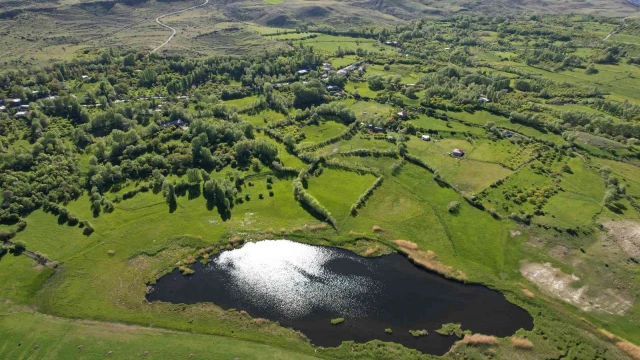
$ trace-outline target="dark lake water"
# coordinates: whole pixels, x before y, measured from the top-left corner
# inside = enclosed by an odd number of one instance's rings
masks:
[[[454,336],[442,336],[434,332],[446,323],[461,323],[464,330],[503,337],[511,335],[520,328],[530,330],[533,326],[532,317],[523,309],[507,301],[501,293],[480,285],[470,285],[450,280],[416,266],[402,255],[393,254],[372,258],[365,258],[343,249],[303,244],[286,240],[268,240],[255,243],[248,243],[241,248],[222,252],[211,258],[211,262],[205,265],[198,262],[193,267],[195,275],[185,277],[177,270],[160,278],[147,296],[147,300],[190,304],[210,301],[225,309],[233,308],[246,311],[252,316],[277,321],[283,326],[299,330],[317,346],[334,347],[347,340],[365,342],[376,339],[395,342],[430,354],[443,355],[458,338]],[[429,336],[414,338],[408,330],[428,329]],[[336,326],[329,322],[336,317],[345,317],[345,322]],[[385,334],[385,328],[391,328],[394,334]]]

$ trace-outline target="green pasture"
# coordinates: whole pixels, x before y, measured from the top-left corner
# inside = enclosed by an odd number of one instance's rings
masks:
[[[353,172],[328,168],[324,168],[320,176],[310,176],[308,191],[313,196],[325,207],[329,210],[339,223],[349,216],[351,206],[356,203],[359,197],[375,182],[376,178],[370,174],[360,175]]]
[[[305,135],[305,139],[299,144],[303,146],[321,142],[339,135],[345,131],[346,126],[340,123],[332,121],[326,121],[316,125],[309,125],[305,126],[300,129]]]
[[[4,359],[90,359],[109,357],[124,359],[144,358],[153,359],[187,359],[191,356],[198,358],[228,360],[229,356],[244,359],[317,359],[310,355],[254,342],[238,340],[233,338],[189,333],[103,322],[70,320],[34,313],[24,312],[11,314],[0,318],[0,335],[3,340],[0,350],[0,356]]]
[[[487,187],[496,181],[504,178],[513,172],[497,164],[491,162],[475,160],[468,158],[468,154],[472,154],[475,148],[473,144],[461,139],[444,139],[437,141],[426,142],[416,138],[412,138],[407,144],[409,153],[421,159],[437,170],[442,177],[460,191],[466,193],[471,193],[478,192]],[[452,152],[456,148],[464,150],[466,153],[465,157],[459,158],[446,154]]]

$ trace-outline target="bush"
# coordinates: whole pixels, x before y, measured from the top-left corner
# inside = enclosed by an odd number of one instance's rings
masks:
[[[455,214],[459,213],[460,207],[460,202],[456,201],[451,201],[448,206],[448,211],[453,214]]]
[[[269,196],[272,197],[274,196],[274,192],[273,191],[269,191]]]
[[[461,328],[461,324],[451,323],[446,323],[448,324],[443,324],[441,328],[435,331],[439,334],[448,336],[455,335],[460,338],[463,334],[463,332]]]
[[[417,337],[424,336],[428,335],[428,331],[424,329],[420,330],[409,330],[409,332],[412,336]]]
[[[385,333],[389,334],[393,334],[393,330],[390,328],[386,328],[385,331]]]

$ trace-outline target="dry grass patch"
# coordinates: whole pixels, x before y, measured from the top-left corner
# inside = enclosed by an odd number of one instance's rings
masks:
[[[445,265],[440,262],[434,252],[430,250],[426,251],[427,252],[417,249],[413,249],[400,246],[399,251],[406,255],[412,262],[427,269],[438,273],[448,278],[452,278],[461,281],[465,281],[467,278],[466,274],[459,270],[455,270],[452,266]]]
[[[512,337],[511,339],[511,343],[515,348],[522,349],[531,349],[533,348],[533,344],[530,340],[523,337]]]
[[[316,224],[308,225],[308,229],[313,232],[322,230],[326,229],[328,225],[325,223],[318,223],[320,224]]]
[[[610,341],[613,342],[615,341],[615,335],[603,329],[599,329],[599,332],[606,338]]]
[[[459,343],[468,345],[473,346],[489,346],[498,344],[497,338],[494,336],[479,334],[474,334],[470,335],[466,335],[463,339],[459,341]]]
[[[393,240],[392,242],[401,247],[407,249],[412,250],[416,250],[419,248],[417,244],[413,242],[405,240]]]
[[[535,294],[531,291],[527,289],[524,289],[523,287],[522,292],[523,294],[528,297],[533,298],[535,297]]]
[[[638,346],[627,341],[621,341],[616,343],[616,345],[619,349],[623,351],[633,358],[633,359],[640,360],[640,346]]]
[[[255,318],[254,317],[253,322],[258,325],[262,325],[269,324],[270,322],[269,320],[262,318]]]

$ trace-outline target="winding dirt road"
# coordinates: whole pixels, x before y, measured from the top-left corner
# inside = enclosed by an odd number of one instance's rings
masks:
[[[204,6],[208,4],[209,0],[205,0],[204,3],[194,6],[181,10],[162,15],[156,18],[155,20],[159,25],[168,29],[172,31],[172,33],[166,41],[159,46],[152,50],[151,53],[155,53],[170,42],[177,33],[176,29],[165,24],[160,21],[161,19],[165,17],[182,13],[200,7]]]
[[[602,41],[606,41],[607,40],[613,35],[614,35],[627,26],[626,20],[630,18],[629,16],[628,18],[626,18],[622,19],[623,23],[623,24],[610,32]]]

